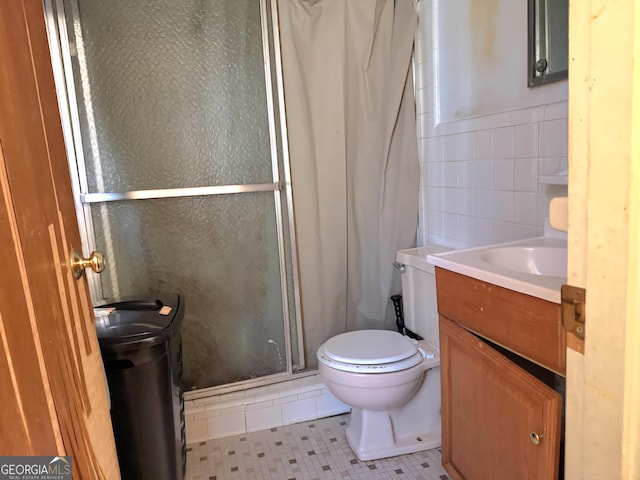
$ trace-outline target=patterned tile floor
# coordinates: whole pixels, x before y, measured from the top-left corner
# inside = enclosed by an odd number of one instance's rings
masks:
[[[186,480],[222,480],[231,479],[252,480],[316,480],[333,479],[386,480],[444,480],[448,479],[441,465],[441,458],[439,449],[379,460],[362,462],[356,458],[347,443],[344,432],[349,420],[349,414],[336,416],[272,429],[189,445],[187,451],[187,469]]]

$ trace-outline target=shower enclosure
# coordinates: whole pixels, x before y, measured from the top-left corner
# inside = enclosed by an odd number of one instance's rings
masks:
[[[84,253],[100,249],[107,259],[107,270],[88,279],[95,304],[111,298],[159,292],[177,292],[187,297],[183,334],[183,355],[185,388],[200,389],[265,377],[277,379],[303,367],[293,217],[280,66],[276,1],[258,0],[45,0],[50,43]]]

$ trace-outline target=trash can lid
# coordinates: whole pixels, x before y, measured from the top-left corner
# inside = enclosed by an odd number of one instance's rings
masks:
[[[140,347],[155,345],[164,341],[178,330],[182,319],[184,302],[181,296],[176,294],[167,294],[155,298],[140,296],[126,297],[94,308],[96,331],[101,348],[112,350],[126,345]]]

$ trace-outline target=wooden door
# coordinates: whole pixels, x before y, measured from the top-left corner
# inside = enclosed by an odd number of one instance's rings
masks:
[[[0,1],[0,246],[0,383],[0,455],[72,455],[74,479],[120,479],[109,413],[102,363],[93,322],[93,316],[85,278],[75,281],[68,266],[70,247],[81,248],[72,195],[46,35],[42,2],[23,0]]]
[[[453,479],[482,480],[517,480],[534,479],[547,480],[557,478],[560,446],[562,400],[559,394],[503,356],[486,343],[453,322],[440,316],[443,439],[442,454],[443,465]],[[534,445],[529,438],[532,431],[543,437],[538,445]]]
[[[585,479],[640,479],[640,292],[640,61],[640,5],[634,0],[570,1],[569,24],[569,189],[568,284],[586,288],[586,322],[584,343],[568,334],[566,412],[566,477]]]

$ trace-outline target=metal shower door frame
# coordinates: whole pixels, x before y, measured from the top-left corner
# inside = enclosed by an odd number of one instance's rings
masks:
[[[78,13],[77,0],[44,0],[46,20],[53,69],[66,148],[76,212],[82,243],[83,254],[87,255],[96,248],[91,205],[126,200],[133,200],[238,194],[256,192],[273,191],[280,267],[284,334],[286,342],[287,371],[236,383],[239,388],[252,384],[268,383],[272,379],[279,379],[305,367],[298,266],[295,232],[293,201],[285,110],[281,52],[277,8],[277,0],[259,0],[260,6],[263,54],[272,169],[272,183],[228,185],[215,185],[196,187],[139,190],[123,192],[89,192],[79,110],[76,94],[76,83],[74,78],[67,20],[64,6],[65,2],[69,2],[73,13],[73,27],[76,40],[75,50],[79,60],[80,74],[83,78],[83,93],[89,122],[94,124],[90,90],[86,92],[88,85],[82,33]],[[288,282],[286,264],[285,235],[289,236],[295,319],[290,318]],[[102,299],[102,290],[99,278],[89,274],[88,278],[92,299]],[[210,387],[196,391],[204,395],[221,388],[228,390],[230,385]],[[95,157],[99,158],[98,139],[88,138]],[[283,179],[280,174],[277,143],[279,139],[281,145],[283,168]],[[296,345],[292,345],[290,329],[294,323],[298,335]],[[269,20],[272,28],[274,66],[272,65],[269,32]],[[298,362],[293,366],[292,357],[292,348],[297,348]],[[289,229],[286,233],[283,216],[286,212]],[[285,213],[282,207],[282,194],[288,206]],[[274,89],[271,75],[274,68],[276,84]],[[277,138],[276,121],[279,121],[280,139]],[[274,101],[278,101],[278,119],[275,110]],[[107,257],[114,252],[106,251]]]

